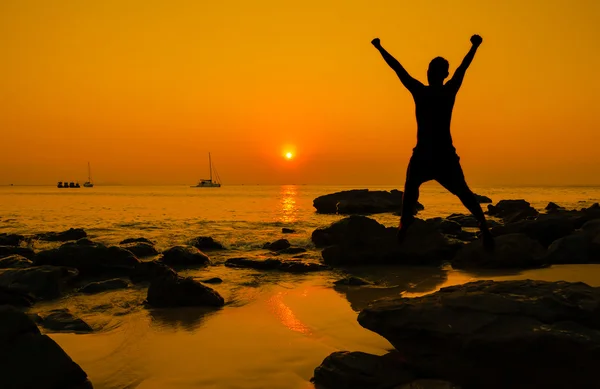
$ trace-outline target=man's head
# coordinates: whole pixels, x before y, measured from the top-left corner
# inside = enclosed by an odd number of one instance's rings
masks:
[[[428,78],[429,85],[437,85],[442,84],[444,80],[448,77],[449,73],[449,64],[447,60],[441,57],[436,57],[430,62],[429,67],[427,74]]]

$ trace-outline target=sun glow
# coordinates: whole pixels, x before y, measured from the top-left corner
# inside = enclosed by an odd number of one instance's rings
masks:
[[[288,159],[292,159],[293,157],[293,153],[291,152],[287,152],[285,155],[286,158]]]

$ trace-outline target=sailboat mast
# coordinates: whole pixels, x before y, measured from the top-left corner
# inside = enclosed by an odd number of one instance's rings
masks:
[[[209,151],[209,166],[210,178],[211,183],[212,181],[212,170],[211,155]]]
[[[91,182],[91,173],[90,162],[88,162],[88,182]]]

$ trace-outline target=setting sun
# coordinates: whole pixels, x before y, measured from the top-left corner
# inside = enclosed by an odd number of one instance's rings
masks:
[[[292,159],[293,155],[291,152],[287,152],[285,155],[286,158],[288,159]]]

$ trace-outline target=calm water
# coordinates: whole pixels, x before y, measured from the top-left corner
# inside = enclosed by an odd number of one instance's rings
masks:
[[[600,287],[600,265],[556,266],[546,269],[501,274],[460,272],[447,268],[356,268],[352,273],[382,283],[376,287],[347,288],[333,286],[333,281],[343,276],[336,271],[305,275],[296,275],[227,268],[219,264],[229,256],[260,255],[262,243],[282,237],[281,226],[295,228],[298,233],[286,236],[293,243],[309,248],[309,255],[316,259],[320,254],[309,245],[311,230],[338,220],[339,216],[315,214],[311,200],[320,195],[350,188],[314,186],[236,186],[217,189],[177,187],[102,187],[61,190],[51,187],[0,187],[0,232],[30,233],[84,227],[95,241],[115,243],[126,237],[144,236],[155,240],[162,249],[199,235],[211,235],[233,249],[213,256],[216,266],[184,272],[200,279],[217,276],[225,281],[215,287],[230,304],[217,311],[200,308],[174,309],[147,309],[141,306],[147,292],[143,286],[91,296],[74,295],[34,306],[33,312],[66,306],[87,321],[96,331],[92,334],[50,334],[88,374],[97,389],[136,388],[249,388],[301,389],[314,387],[309,381],[315,368],[331,351],[348,350],[384,354],[391,346],[385,339],[359,326],[356,320],[358,312],[374,299],[396,295],[416,296],[432,292],[442,287],[482,279],[532,279],[581,281]],[[494,200],[524,198],[540,209],[552,200],[568,208],[580,208],[600,200],[600,188],[572,188],[474,188],[477,193],[490,196]],[[420,217],[442,216],[464,211],[461,204],[436,184],[423,186],[421,202],[426,206]],[[378,214],[377,219],[387,225],[397,225],[398,217]],[[36,243],[38,249],[51,245]]]

